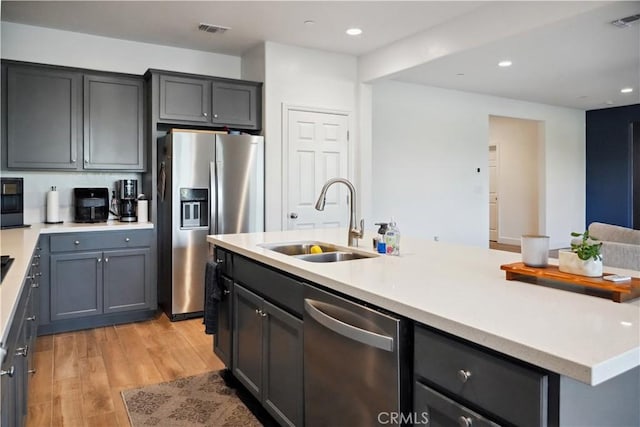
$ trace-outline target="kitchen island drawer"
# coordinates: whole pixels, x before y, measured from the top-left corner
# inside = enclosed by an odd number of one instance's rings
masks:
[[[414,369],[417,379],[441,388],[493,414],[509,423],[521,426],[543,426],[547,424],[547,385],[548,379],[545,373],[515,362],[456,339],[420,326],[415,327],[415,337]]]
[[[303,309],[303,295],[304,287],[302,283],[295,279],[286,275],[280,273],[260,264],[240,256],[235,256],[233,263],[233,276],[235,281],[265,297],[270,301],[302,317]]]
[[[129,230],[125,231],[112,231],[90,232],[73,233],[54,235],[50,236],[50,252],[66,252],[75,251],[98,250],[117,248],[147,247],[151,245],[152,235],[151,230]]]
[[[499,427],[499,425],[458,403],[436,392],[430,388],[419,382],[414,383],[414,425],[427,424],[436,426],[459,425],[461,426],[465,425],[477,427]]]

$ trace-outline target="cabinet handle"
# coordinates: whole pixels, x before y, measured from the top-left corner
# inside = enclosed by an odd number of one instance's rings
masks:
[[[107,262],[109,261],[109,258],[107,257],[105,257],[104,261]]]
[[[267,315],[267,313],[262,311],[260,313],[261,317],[266,317]]]
[[[27,371],[29,372],[27,373],[34,374],[36,373],[36,369],[31,369]]]
[[[213,116],[214,118],[218,118],[218,114],[214,114]]]
[[[26,320],[29,321],[36,321],[36,315],[34,315],[27,317]]]
[[[35,276],[40,277],[42,276],[42,272],[39,272],[35,274]]]
[[[13,366],[11,366],[9,370],[0,370],[0,376],[4,376],[6,375],[9,377],[13,377],[13,376],[15,372],[15,367]]]
[[[471,427],[473,423],[473,420],[469,417],[463,415],[458,418],[458,423],[460,427]]]
[[[223,289],[223,293],[224,295],[228,295],[232,292],[230,291],[225,289],[224,291]]]
[[[203,114],[204,117],[207,117],[208,115],[207,111],[206,113],[205,111]]]
[[[261,310],[256,308],[255,311],[255,313],[259,315],[261,314]]]
[[[74,243],[75,245],[79,245],[80,243],[80,241],[79,240],[75,240]]]
[[[457,372],[458,379],[463,383],[466,383],[471,376],[471,372],[467,370],[462,369]]]
[[[26,276],[27,281],[28,280],[32,280],[35,279],[35,275],[30,275]]]
[[[28,357],[29,347],[27,344],[25,347],[21,347],[16,349],[15,356],[19,356]]]
[[[36,259],[37,259],[41,258],[41,255],[34,255],[33,258]]]
[[[97,262],[99,263],[103,260],[101,258],[97,258]]]
[[[130,238],[128,237],[127,236],[124,240],[126,241],[124,242],[130,242]]]

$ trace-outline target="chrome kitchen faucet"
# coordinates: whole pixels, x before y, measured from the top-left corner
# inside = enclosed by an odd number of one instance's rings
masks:
[[[350,194],[350,218],[348,234],[348,245],[354,247],[358,247],[357,240],[363,237],[364,231],[364,219],[361,219],[359,228],[355,227],[356,219],[356,190],[353,184],[349,180],[342,178],[332,178],[325,183],[321,191],[315,206],[315,210],[323,211],[325,206],[326,198],[326,194],[330,186],[335,183],[343,183],[349,188]]]

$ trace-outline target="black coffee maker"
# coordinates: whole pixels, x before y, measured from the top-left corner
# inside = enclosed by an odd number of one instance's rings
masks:
[[[119,201],[119,221],[124,222],[133,222],[137,221],[137,180],[131,179],[125,179],[123,180],[119,180],[117,184],[117,190]]]

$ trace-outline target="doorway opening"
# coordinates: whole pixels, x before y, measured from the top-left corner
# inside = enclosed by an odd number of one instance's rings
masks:
[[[491,115],[489,119],[489,230],[489,246],[505,250],[519,251],[520,237],[524,234],[545,234],[544,210],[544,122],[540,121]]]

